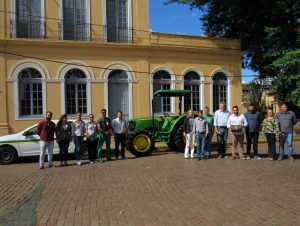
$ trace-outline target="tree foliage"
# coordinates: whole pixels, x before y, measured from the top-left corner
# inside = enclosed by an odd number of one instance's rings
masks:
[[[214,37],[237,38],[241,40],[241,47],[245,54],[243,65],[244,68],[250,68],[255,71],[259,72],[260,78],[274,78],[273,88],[278,94],[277,96],[279,100],[286,98],[291,101],[298,101],[299,91],[299,60],[300,38],[300,0],[270,0],[266,1],[260,0],[165,0],[166,4],[173,3],[179,3],[186,4],[203,12],[200,19],[203,23],[206,35]]]
[[[280,58],[274,61],[269,67],[269,71],[274,74],[274,80],[272,86],[274,93],[276,93],[277,99],[279,101],[285,101],[294,103],[300,105],[300,49],[293,51],[287,52],[287,54]]]

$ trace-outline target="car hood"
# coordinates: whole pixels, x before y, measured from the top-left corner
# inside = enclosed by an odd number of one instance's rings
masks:
[[[10,134],[12,135],[8,135],[2,136],[0,138],[0,144],[4,142],[14,141],[19,139],[19,134]]]

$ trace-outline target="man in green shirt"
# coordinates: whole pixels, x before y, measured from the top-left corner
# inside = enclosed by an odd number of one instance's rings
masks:
[[[97,121],[97,127],[99,132],[98,151],[98,160],[101,162],[103,162],[102,157],[102,147],[105,141],[106,145],[106,153],[107,161],[110,161],[111,159],[110,143],[111,135],[111,120],[107,117],[106,116],[106,109],[102,109],[101,112],[101,116]]]
[[[209,108],[207,107],[204,108],[204,113],[202,117],[207,120],[209,129],[209,132],[206,139],[206,148],[205,146],[206,153],[206,157],[209,158],[210,158],[211,154],[211,144],[214,131],[214,125],[213,127],[214,119],[213,115],[209,114]]]

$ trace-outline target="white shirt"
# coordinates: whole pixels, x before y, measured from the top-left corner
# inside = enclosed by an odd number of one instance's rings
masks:
[[[227,121],[228,123],[228,119],[230,116],[230,112],[227,110],[224,111],[218,110],[215,112],[214,119],[214,126],[219,127],[217,126],[222,127],[226,127]]]
[[[114,133],[122,134],[126,132],[127,130],[127,123],[125,119],[120,120],[119,118],[115,118],[112,122],[112,124],[111,125]]]
[[[230,128],[233,126],[240,126],[245,127],[249,124],[248,123],[244,115],[242,114],[237,114],[239,115],[232,114],[229,118],[227,122],[227,127]],[[241,133],[243,133],[242,131]]]

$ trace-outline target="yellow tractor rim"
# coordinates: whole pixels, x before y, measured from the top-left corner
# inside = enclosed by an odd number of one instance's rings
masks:
[[[134,147],[135,150],[139,152],[145,152],[150,149],[151,145],[151,141],[149,137],[147,135],[141,134],[139,135],[137,135],[134,139],[133,143]]]

